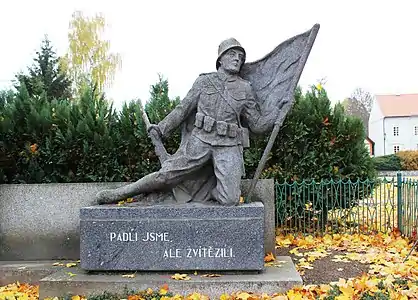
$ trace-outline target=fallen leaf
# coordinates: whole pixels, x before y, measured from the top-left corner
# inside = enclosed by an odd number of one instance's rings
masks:
[[[75,276],[77,275],[71,272],[67,272],[67,274],[71,277]]]
[[[75,263],[67,263],[66,266],[68,268],[73,267],[78,265]]]
[[[176,273],[175,275],[171,276],[172,279],[179,280],[190,280],[191,278],[186,274],[182,274]]]
[[[237,294],[235,299],[240,300],[247,300],[252,296],[249,293],[245,292],[241,292]]]
[[[219,274],[205,274],[201,276],[203,277],[207,277],[211,278],[216,277],[221,277],[221,275]]]
[[[160,289],[159,293],[161,294],[159,295],[165,295],[167,294],[169,289],[168,284],[164,284]]]
[[[264,259],[264,262],[271,262],[275,260],[275,258],[273,254],[271,253],[273,252],[271,252],[267,254]]]
[[[191,294],[186,297],[185,300],[210,300],[208,299],[210,298],[205,295],[200,294],[196,292],[195,292]]]
[[[227,294],[225,293],[220,296],[220,300],[229,300],[231,297]]]

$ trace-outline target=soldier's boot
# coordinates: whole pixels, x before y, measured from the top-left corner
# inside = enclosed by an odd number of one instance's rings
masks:
[[[95,202],[99,204],[107,204],[116,203],[120,201],[137,195],[143,193],[148,193],[163,187],[163,183],[158,178],[159,173],[152,173],[143,177],[137,181],[115,189],[107,190],[103,190],[97,193]]]

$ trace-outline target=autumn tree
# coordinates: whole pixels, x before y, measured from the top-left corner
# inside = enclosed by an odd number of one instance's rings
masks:
[[[71,81],[60,62],[61,58],[57,56],[47,36],[43,39],[40,50],[36,52],[33,65],[28,68],[28,74],[21,73],[17,74],[16,77],[15,87],[18,91],[22,85],[24,85],[30,97],[40,97],[44,94],[49,101],[53,99],[63,100],[62,99],[71,99]]]
[[[350,97],[344,100],[343,105],[347,114],[353,116],[359,117],[362,121],[364,125],[367,135],[368,133],[368,123],[373,102],[373,96],[368,92],[361,88],[356,88],[350,96]]]
[[[99,14],[93,17],[85,17],[82,12],[78,11],[73,14],[70,24],[68,36],[69,45],[69,49],[65,59],[66,63],[74,81],[76,90],[80,91],[86,84],[95,89],[97,93],[102,93],[106,87],[109,87],[113,83],[116,71],[121,65],[121,59],[119,54],[110,52],[110,41],[104,39],[103,36],[106,25],[105,18]]]

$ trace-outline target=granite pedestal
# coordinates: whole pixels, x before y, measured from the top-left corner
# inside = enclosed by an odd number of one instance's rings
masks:
[[[210,204],[190,203],[182,205],[123,206],[107,205],[95,206],[82,208],[80,212],[80,250],[81,268],[88,271],[127,270],[149,271],[192,270],[210,270],[214,271],[237,270],[248,270],[261,271],[264,267],[264,205],[260,201],[231,207],[227,207],[216,204]]]

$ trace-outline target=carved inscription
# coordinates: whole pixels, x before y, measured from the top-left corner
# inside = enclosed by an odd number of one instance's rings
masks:
[[[233,248],[227,248],[205,247],[200,247],[198,248],[185,248],[165,249],[164,253],[163,258],[230,258],[235,257],[233,253]]]
[[[170,248],[164,248],[164,251],[162,253],[162,258],[166,259],[169,258],[230,258],[235,257],[234,253],[233,248],[229,247],[221,247],[203,246],[198,247]],[[169,237],[169,232],[145,232],[142,236],[137,232],[110,232],[109,238],[111,242],[129,242],[160,243],[173,242]]]

